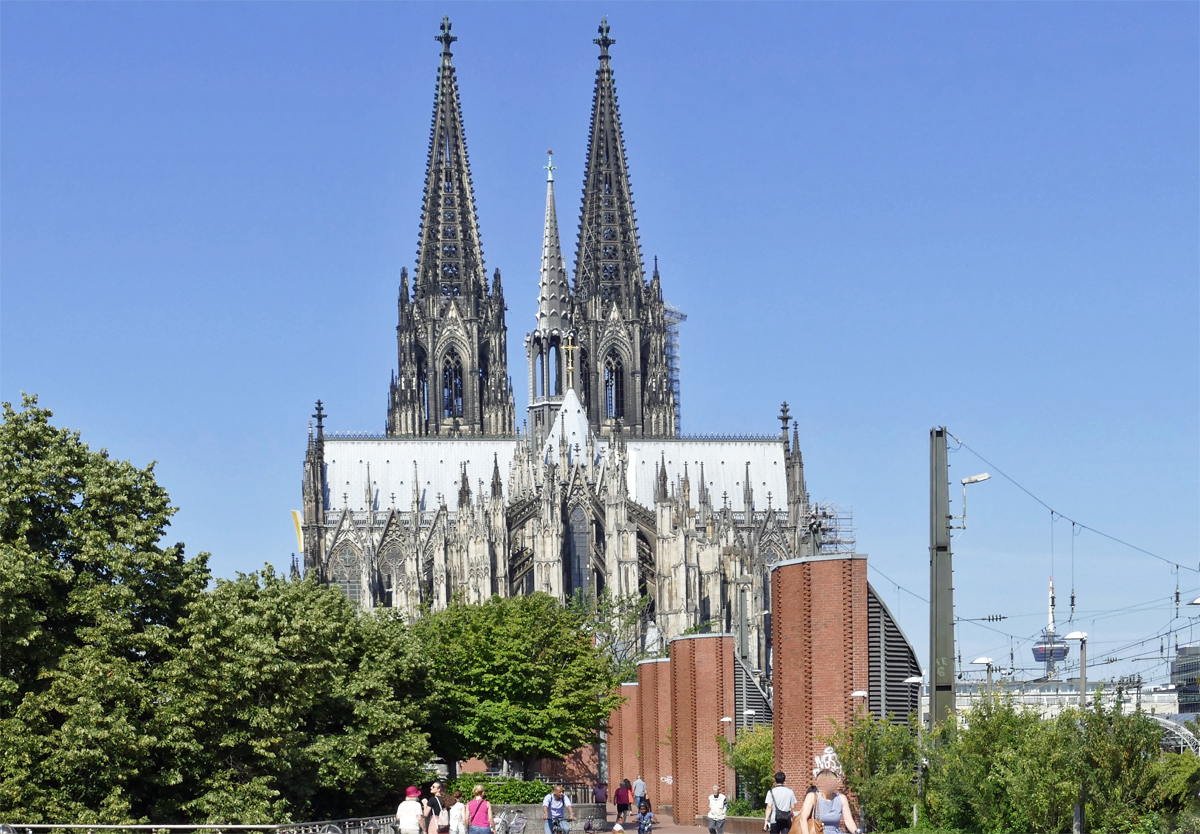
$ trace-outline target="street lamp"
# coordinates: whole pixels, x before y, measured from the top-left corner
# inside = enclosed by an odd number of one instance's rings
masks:
[[[963,498],[962,516],[961,517],[962,525],[960,529],[966,530],[966,501],[967,493],[966,486],[982,482],[991,478],[990,474],[985,472],[980,474],[961,479]]]
[[[992,679],[993,660],[989,657],[980,657],[971,662],[974,665],[986,665],[987,685],[987,690],[990,695],[992,687],[993,677]]]
[[[1080,631],[1075,631],[1065,636],[1065,640],[1080,640],[1080,707],[1086,709],[1087,704],[1086,693],[1086,644],[1088,636],[1086,632]]]
[[[1087,633],[1082,631],[1073,631],[1063,639],[1080,641],[1080,703],[1081,709],[1086,709],[1086,651]],[[1081,782],[1077,801],[1074,806],[1072,834],[1085,834],[1085,818],[1084,814],[1085,802],[1084,786]]]
[[[923,772],[921,757],[921,744],[923,721],[920,712],[920,693],[918,688],[917,706],[918,724],[917,722],[918,750],[917,772],[918,778],[918,800],[913,802],[912,815],[912,826],[915,830],[918,825],[918,805],[922,790]],[[902,684],[920,686],[923,681],[923,675],[917,674],[903,680]]]

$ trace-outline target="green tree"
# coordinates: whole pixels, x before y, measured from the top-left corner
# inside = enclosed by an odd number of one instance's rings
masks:
[[[752,808],[764,808],[766,792],[773,786],[774,763],[773,728],[769,724],[739,729],[733,744],[723,737],[720,741],[726,764],[733,769],[741,785],[749,792]]]
[[[917,801],[917,766],[919,761],[918,732],[915,723],[896,724],[889,720],[880,720],[867,711],[859,711],[850,724],[840,727],[835,724],[830,743],[837,753],[844,770],[847,786],[868,815],[872,826],[879,830],[888,831],[906,828],[910,824],[913,804]]]
[[[171,694],[157,715],[156,730],[162,739],[162,786],[156,819],[182,818],[210,822],[257,823],[336,818],[379,812],[394,800],[398,787],[420,780],[431,755],[421,725],[427,691],[424,659],[407,625],[388,613],[361,616],[342,592],[311,581],[287,582],[268,565],[262,572],[222,582],[194,603],[180,625],[179,646],[159,676],[163,691]]]
[[[452,603],[447,609],[421,617],[415,624],[435,682],[431,704],[430,738],[433,748],[447,763],[472,756],[494,760],[500,758],[522,760],[527,775],[536,758],[561,758],[582,745],[595,742],[610,713],[622,700],[612,692],[617,684],[608,655],[595,646],[579,612],[542,593],[525,596],[492,599],[482,604]]]
[[[1091,830],[1121,832],[1139,829],[1152,811],[1151,800],[1160,774],[1158,764],[1162,756],[1160,745],[1162,731],[1150,717],[1142,713],[1124,715],[1119,704],[1103,708],[1098,692],[1092,707],[1077,715],[1082,725],[1082,749],[1087,795],[1088,826]]]
[[[643,648],[641,640],[642,630],[648,619],[651,601],[649,597],[632,595],[616,596],[605,589],[597,595],[577,593],[571,599],[570,607],[576,612],[588,633],[593,637],[595,645],[610,657],[613,665],[613,673],[618,682],[637,681],[637,662],[650,656]]]
[[[4,402],[0,439],[0,745],[0,811],[29,821],[128,822],[144,818],[154,776],[153,757],[156,740],[146,729],[158,698],[149,672],[169,654],[171,633],[187,606],[201,594],[208,578],[205,555],[185,561],[182,544],[164,548],[158,545],[175,509],[153,476],[153,463],[144,470],[89,449],[78,433],[50,425],[51,411],[38,407],[36,397],[26,396],[20,413]]]

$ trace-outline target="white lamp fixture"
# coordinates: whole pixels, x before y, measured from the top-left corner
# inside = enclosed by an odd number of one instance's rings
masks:
[[[923,676],[919,675],[915,675],[907,678],[902,682],[905,684],[919,684],[923,682]]]
[[[864,698],[868,696],[868,692],[864,690],[857,690],[850,693],[850,697],[855,698]]]

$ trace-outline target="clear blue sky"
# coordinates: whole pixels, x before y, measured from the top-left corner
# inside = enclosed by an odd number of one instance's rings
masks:
[[[1059,511],[1181,564],[1184,600],[1200,595],[1200,445],[1198,7],[1196,3],[475,4],[5,3],[0,8],[0,250],[2,399],[30,391],[93,444],[156,470],[179,508],[170,536],[211,554],[218,576],[290,561],[308,415],[321,397],[337,430],[381,430],[394,355],[395,299],[400,267],[413,267],[442,13],[450,14],[487,267],[504,271],[514,390],[525,391],[522,339],[534,316],[547,147],[557,150],[560,222],[572,257],[601,14],[610,15],[616,76],[645,257],[659,256],[666,296],[688,314],[682,338],[684,428],[688,431],[772,432],[782,399],[798,414],[811,494],[853,508],[860,548],[884,574],[922,596],[928,595],[928,428],[941,423]],[[1026,638],[1042,627],[1051,554],[1050,514],[1004,479],[972,487],[970,528],[955,539],[959,616],[1009,615],[997,629]],[[1158,642],[1119,652],[1123,644],[1174,624],[1172,567],[1086,532],[1075,539],[1074,582],[1093,657],[1158,655]],[[873,571],[874,582],[925,657],[927,609]],[[1007,662],[1010,637],[962,625],[963,660],[985,653]],[[1061,617],[1071,583],[1069,523],[1056,524],[1054,544]],[[962,451],[952,455],[952,480],[991,468]],[[1090,675],[1140,670],[1161,677],[1162,664],[1120,662]],[[1118,617],[1095,613],[1154,600],[1158,607]]]

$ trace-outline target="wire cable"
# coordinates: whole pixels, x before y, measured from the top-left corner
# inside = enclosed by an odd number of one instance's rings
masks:
[[[1181,565],[1176,561],[1166,558],[1071,518],[1059,512],[988,460],[967,444],[947,431],[948,435],[956,441],[961,447],[966,449],[1039,504],[1051,512],[1052,516],[1057,515],[1079,527],[1163,562],[1167,564],[1185,568],[1200,574],[1200,568]]]

